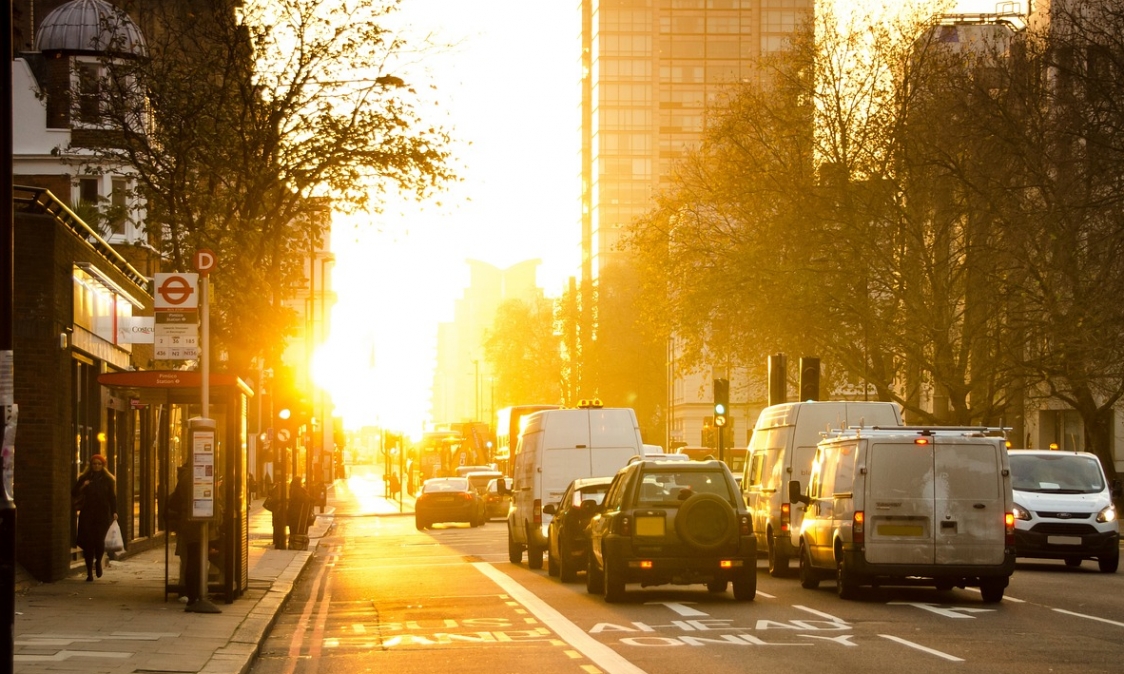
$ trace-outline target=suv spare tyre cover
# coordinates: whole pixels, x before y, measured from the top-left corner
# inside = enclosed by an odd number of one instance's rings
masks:
[[[724,546],[737,536],[738,526],[736,514],[733,507],[725,500],[716,494],[700,493],[689,497],[679,508],[675,520],[675,529],[680,539],[689,546],[700,551],[712,551]]]

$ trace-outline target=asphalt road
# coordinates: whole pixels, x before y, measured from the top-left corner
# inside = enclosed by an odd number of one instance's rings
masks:
[[[628,602],[611,606],[585,592],[584,580],[570,585],[507,560],[505,523],[495,520],[480,528],[448,524],[420,533],[409,516],[374,516],[364,510],[362,494],[337,493],[335,531],[320,546],[253,666],[253,674],[348,674],[360,672],[603,673],[614,674],[705,672],[712,674],[762,672],[855,674],[869,672],[1026,674],[1124,672],[1124,574],[1101,575],[1092,561],[1072,570],[1057,562],[1020,563],[1003,603],[984,605],[977,591],[956,589],[945,593],[927,587],[869,589],[859,601],[841,601],[829,580],[816,590],[803,590],[795,578],[774,579],[759,565],[759,593],[754,603],[735,602],[731,593],[710,595],[703,586],[644,588],[630,584]]]

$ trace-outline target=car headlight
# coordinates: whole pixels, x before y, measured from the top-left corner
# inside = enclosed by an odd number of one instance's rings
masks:
[[[1013,514],[1016,519],[1027,521],[1031,520],[1031,514],[1029,510],[1017,503],[1013,505]]]
[[[1116,513],[1114,505],[1110,504],[1099,512],[1096,518],[1096,521],[1102,523],[1116,521]]]

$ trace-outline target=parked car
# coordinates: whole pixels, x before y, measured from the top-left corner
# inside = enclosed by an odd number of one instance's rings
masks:
[[[1121,494],[1120,482],[1109,485],[1098,457],[1091,453],[1042,450],[1009,450],[1014,501],[1016,557],[1062,559],[1069,566],[1079,566],[1084,559],[1096,559],[1101,573],[1116,573],[1119,563],[1119,526],[1112,498]]]
[[[454,478],[431,478],[424,482],[415,504],[415,519],[416,527],[419,531],[432,527],[434,523],[463,522],[477,528],[485,522],[484,500],[470,485],[468,479],[463,477]]]
[[[508,477],[490,479],[484,496],[485,504],[485,514],[488,519],[506,519],[509,513],[511,501],[511,489],[512,479]],[[499,488],[500,479],[506,484],[504,489]]]
[[[603,501],[590,523],[590,550],[587,567],[587,592],[603,593],[607,602],[623,601],[628,583],[638,583],[642,586],[704,583],[710,592],[724,592],[732,581],[735,599],[746,601],[755,599],[757,583],[757,550],[749,513],[740,496],[733,476],[725,462],[715,461],[640,461],[628,464],[616,474]]]
[[[547,566],[550,576],[560,576],[561,582],[572,582],[576,579],[578,571],[586,569],[589,545],[589,522],[607,492],[612,477],[578,478],[570,483],[558,504],[549,504],[543,507],[544,514],[552,515],[548,528]]]

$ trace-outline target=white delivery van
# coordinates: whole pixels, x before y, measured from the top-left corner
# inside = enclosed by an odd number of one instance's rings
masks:
[[[860,586],[931,584],[941,590],[978,585],[984,602],[1000,602],[1015,565],[1014,519],[1010,471],[1004,438],[988,435],[997,428],[905,427],[898,429],[847,432],[820,442],[806,494],[797,480],[789,481],[789,496],[796,508],[805,509],[800,530],[799,553],[801,585],[811,590],[823,579],[835,578],[840,598],[855,598]]]
[[[1119,481],[1110,486],[1097,456],[1091,453],[1043,450],[1009,450],[1014,501],[1016,553],[1018,557],[1061,559],[1069,566],[1079,566],[1084,559],[1096,559],[1101,573],[1115,573],[1118,569],[1120,553],[1118,520],[1112,498],[1121,492]]]
[[[543,505],[559,502],[565,490],[574,479],[589,477],[612,477],[635,456],[642,456],[644,452],[638,422],[632,408],[602,408],[596,403],[585,403],[577,409],[559,409],[539,411],[528,416],[517,445],[512,478],[512,505],[508,520],[509,560],[519,564],[526,549],[529,569],[542,569],[544,552],[547,548],[550,516],[542,513]]]
[[[873,401],[804,401],[769,406],[760,413],[748,447],[741,480],[743,495],[752,517],[758,552],[767,551],[770,574],[775,577],[787,574],[790,559],[796,555],[801,512],[793,512],[788,497],[788,481],[799,480],[802,489],[806,486],[817,444],[828,431],[853,427],[902,426],[900,408],[896,403]]]

